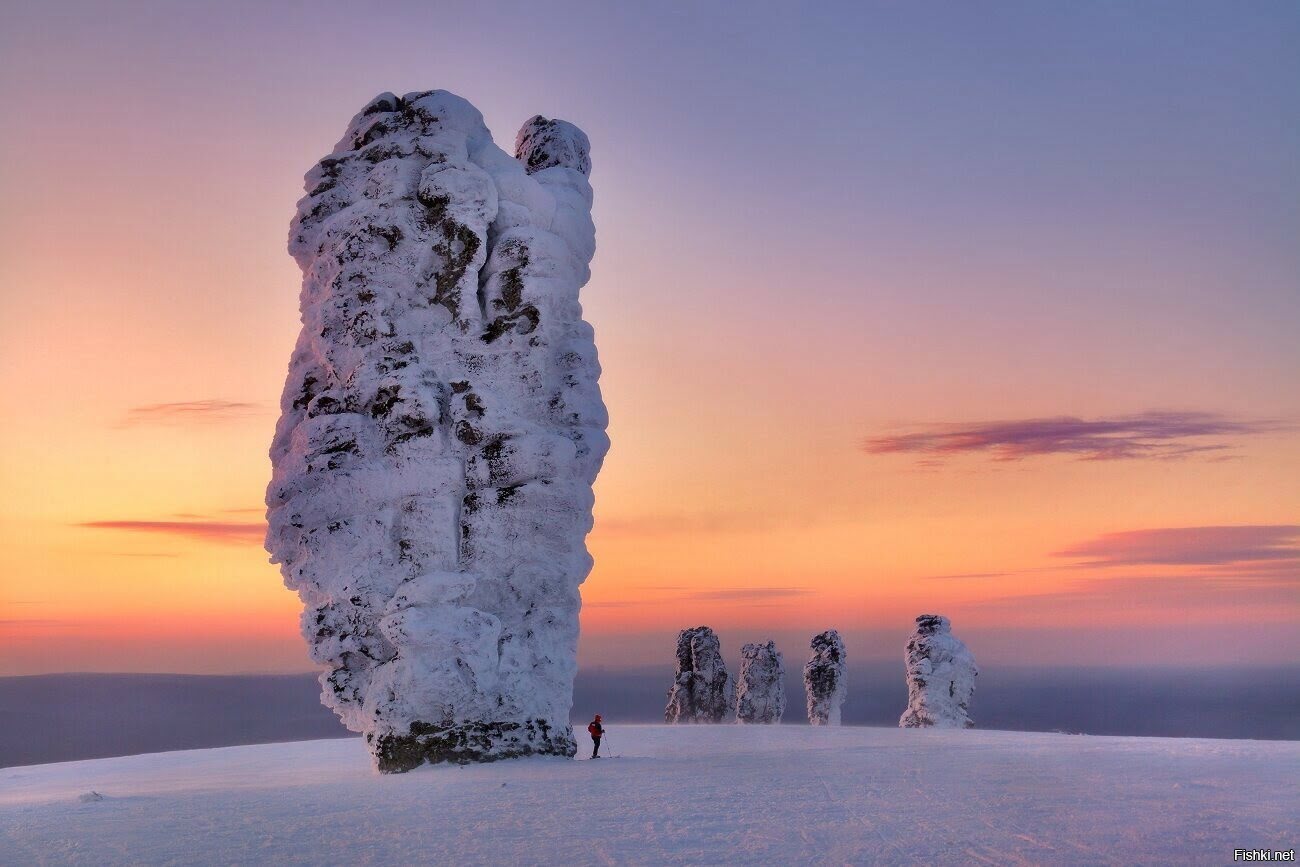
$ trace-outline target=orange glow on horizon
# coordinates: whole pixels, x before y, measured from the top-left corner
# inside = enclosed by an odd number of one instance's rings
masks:
[[[732,57],[701,40],[678,46],[682,67],[652,50],[629,75],[600,79],[582,51],[538,67],[535,32],[495,30],[492,65],[464,21],[439,20],[445,52],[405,51],[319,64],[319,46],[342,37],[319,20],[321,44],[301,39],[299,19],[264,3],[274,28],[250,30],[217,6],[137,21],[104,3],[53,19],[41,4],[24,4],[23,25],[54,40],[10,39],[0,86],[21,129],[0,144],[5,200],[0,219],[0,675],[62,670],[281,671],[309,668],[295,598],[259,543],[268,448],[298,323],[299,272],[284,247],[303,172],[330,149],[351,113],[382,87],[444,86],[474,99],[502,144],[534,110],[576,120],[591,133],[598,251],[581,301],[599,346],[612,447],[596,486],[595,569],[583,587],[582,664],[656,661],[677,629],[705,623],[739,636],[857,629],[865,653],[895,654],[916,613],[942,612],[1009,662],[1027,661],[1013,633],[1044,629],[1058,661],[1116,660],[1145,628],[1187,632],[1152,658],[1177,663],[1188,646],[1221,664],[1300,653],[1300,539],[1265,532],[1243,553],[1172,552],[1113,563],[1060,554],[1109,535],[1183,527],[1300,527],[1300,465],[1293,148],[1277,123],[1289,91],[1233,78],[1252,97],[1161,117],[1126,102],[1022,104],[1000,65],[987,69],[984,94],[1008,111],[971,114],[965,90],[940,87],[932,65],[951,54],[900,57],[866,88],[777,74],[762,50]],[[996,421],[1130,419],[1174,410],[1271,423],[1218,437],[1156,432],[1154,449],[1111,461],[1075,443],[869,451],[870,438]],[[213,28],[244,53],[202,50],[180,75],[177,55]],[[1173,84],[1157,82],[1138,96],[1165,106]],[[666,86],[685,69],[713,71],[688,87]],[[621,52],[626,32],[581,50]],[[1204,71],[1203,56],[1183,43],[1185,68]],[[758,123],[781,104],[785,128]],[[1274,630],[1268,643],[1249,640],[1259,624]],[[305,98],[302,65],[316,69]]]

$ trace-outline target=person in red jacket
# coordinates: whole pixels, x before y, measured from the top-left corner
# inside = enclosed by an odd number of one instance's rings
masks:
[[[602,725],[602,718],[600,714],[596,714],[593,720],[588,726],[588,731],[593,741],[593,749],[591,758],[598,758],[598,752],[600,747],[601,739],[604,733],[604,729]]]

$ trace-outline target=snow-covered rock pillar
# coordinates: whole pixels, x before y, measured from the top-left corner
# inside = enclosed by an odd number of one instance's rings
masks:
[[[665,717],[667,723],[720,723],[729,713],[728,675],[720,650],[720,641],[712,629],[702,626],[680,631],[677,642],[675,679],[668,695]]]
[[[899,722],[900,727],[972,728],[974,723],[969,716],[969,706],[978,672],[973,657],[965,645],[952,634],[949,619],[943,616],[926,614],[916,617],[916,630],[907,642],[905,655],[909,703]]]
[[[404,771],[426,762],[489,760],[536,753],[572,755],[577,747],[568,724],[578,636],[579,587],[592,566],[584,542],[592,520],[592,485],[608,446],[593,333],[578,304],[594,248],[587,136],[571,124],[536,117],[523,126],[513,158],[497,147],[474,106],[444,90],[375,98],[355,117],[334,151],[309,172],[288,247],[302,269],[301,332],[291,359],[271,454],[267,548],[305,604],[302,626],[314,660],[325,667],[322,700],[354,731],[363,732],[381,771]]]
[[[847,694],[846,654],[843,642],[838,632],[834,629],[815,635],[811,641],[811,656],[803,670],[809,724],[840,726],[842,706]]]
[[[772,640],[762,644],[745,644],[742,649],[737,691],[736,715],[738,723],[763,724],[779,723],[783,716],[786,704],[783,658]]]

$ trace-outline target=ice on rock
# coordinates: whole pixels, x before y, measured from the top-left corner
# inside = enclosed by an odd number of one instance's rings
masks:
[[[808,720],[811,725],[840,725],[842,708],[847,692],[846,659],[844,644],[838,632],[833,629],[817,635],[811,640],[811,656],[803,670],[806,695]]]
[[[719,723],[726,717],[729,711],[728,675],[720,650],[720,641],[711,628],[701,626],[680,631],[677,641],[675,681],[668,694],[665,718],[667,723]]]
[[[745,644],[742,649],[740,670],[737,691],[736,715],[738,723],[766,724],[779,723],[783,717],[786,702],[783,659],[773,640],[762,644]]]
[[[973,657],[965,645],[952,634],[949,619],[943,616],[924,614],[916,618],[916,630],[907,642],[905,655],[909,700],[909,706],[900,719],[899,727],[973,728],[974,724],[969,715],[969,706],[978,672]]]
[[[293,352],[271,453],[274,475],[267,491],[269,552],[305,605],[302,626],[314,660],[322,666],[323,701],[353,730],[364,733],[380,771],[403,771],[427,762],[488,760],[536,753],[572,755],[577,747],[568,724],[578,636],[579,587],[592,567],[584,539],[591,526],[592,486],[608,446],[594,337],[578,303],[594,250],[588,141],[576,126],[536,117],[526,123],[514,158],[497,148],[477,109],[452,93],[431,91],[376,97],[353,119],[339,145],[310,171],[288,245],[303,272],[300,336]]]

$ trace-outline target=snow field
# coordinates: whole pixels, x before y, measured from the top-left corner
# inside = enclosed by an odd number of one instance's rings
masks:
[[[620,726],[614,721],[602,750],[617,758],[588,761],[534,758],[467,766],[429,766],[396,777],[373,772],[362,740],[330,740],[168,753],[0,770],[0,864],[317,864],[321,863],[592,864],[870,863],[888,864],[1069,863],[1074,864],[1231,863],[1233,848],[1294,848],[1300,804],[1300,742],[1118,738],[980,731],[784,726]],[[104,795],[103,801],[80,801],[91,790]]]

